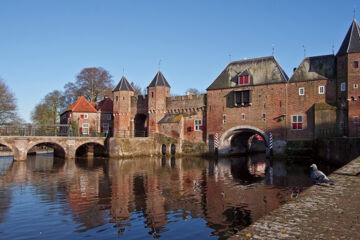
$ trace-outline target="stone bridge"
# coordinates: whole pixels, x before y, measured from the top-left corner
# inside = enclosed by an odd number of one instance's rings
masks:
[[[14,156],[14,160],[26,160],[28,152],[37,145],[44,145],[51,146],[54,150],[54,155],[59,155],[65,158],[75,158],[77,149],[82,146],[87,144],[91,144],[100,145],[106,153],[107,151],[106,137],[67,137],[45,136],[41,136],[35,137],[29,136],[25,137],[17,136],[0,136],[0,144],[9,148],[12,152]]]

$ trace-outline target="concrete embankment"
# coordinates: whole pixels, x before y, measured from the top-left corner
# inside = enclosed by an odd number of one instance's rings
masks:
[[[334,181],[335,185],[330,186],[326,185],[315,185],[300,193],[297,199],[287,203],[257,221],[248,227],[236,234],[232,239],[360,239],[360,177],[355,174],[360,172],[360,157],[359,157],[331,174],[330,179]]]

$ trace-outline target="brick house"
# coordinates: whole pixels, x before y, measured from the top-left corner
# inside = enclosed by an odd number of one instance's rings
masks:
[[[78,132],[72,134],[77,135],[86,135],[84,136],[90,135],[98,129],[99,123],[97,110],[87,100],[84,96],[80,96],[77,100],[60,115],[60,124],[71,124],[76,126]]]
[[[279,149],[290,140],[312,140],[320,137],[341,136],[360,136],[360,130],[360,92],[359,88],[360,74],[359,64],[360,60],[360,28],[354,19],[337,54],[307,57],[302,61],[289,78],[273,56],[230,62],[215,80],[207,87],[207,93],[202,95],[170,96],[170,85],[162,72],[158,71],[148,86],[146,95],[135,95],[134,89],[124,75],[113,90],[113,99],[112,110],[110,99],[100,103],[93,104],[97,110],[83,98],[79,98],[66,112],[67,116],[62,116],[67,123],[81,119],[81,114],[85,114],[85,108],[89,110],[88,114],[95,114],[100,109],[102,114],[99,121],[91,128],[103,130],[108,126],[113,129],[114,137],[145,137],[153,133],[160,133],[192,142],[207,142],[211,150],[216,148],[225,153],[248,151],[259,142],[268,146],[273,138],[274,149]],[[84,109],[74,109],[78,104],[82,105]]]
[[[113,101],[107,96],[105,96],[104,99],[99,102],[91,102],[91,106],[92,104],[96,110],[97,110],[99,123],[97,125],[97,132],[103,133],[107,136],[112,136],[112,133],[114,128],[113,123],[114,123],[113,118]]]

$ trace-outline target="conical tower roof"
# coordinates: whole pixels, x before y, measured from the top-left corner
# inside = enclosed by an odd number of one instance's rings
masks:
[[[134,91],[134,89],[129,83],[125,76],[122,76],[122,77],[116,87],[112,90],[113,92],[116,91]]]
[[[148,87],[164,86],[169,87],[171,86],[169,84],[163,75],[160,70],[159,70],[152,81],[151,82]]]
[[[337,54],[337,55],[341,55],[345,54],[350,53],[360,52],[360,31],[359,26],[356,21],[355,19],[354,19],[347,33],[339,50]]]

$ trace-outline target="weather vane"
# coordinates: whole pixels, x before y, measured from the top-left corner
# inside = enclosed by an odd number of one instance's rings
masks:
[[[163,60],[160,59],[158,64],[159,70],[160,72],[161,65],[161,61]]]
[[[302,46],[304,50],[304,59],[306,56],[306,47],[307,46],[303,45]]]
[[[272,45],[272,56],[274,56],[275,46],[274,42]]]

